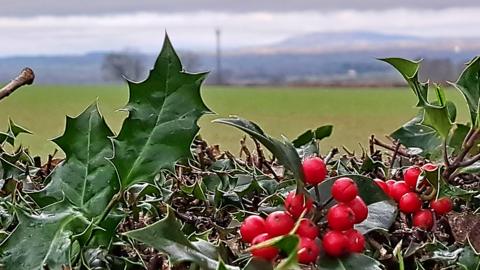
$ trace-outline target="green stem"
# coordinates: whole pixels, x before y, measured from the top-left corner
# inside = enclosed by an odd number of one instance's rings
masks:
[[[111,211],[116,205],[116,204],[122,200],[123,195],[124,191],[123,188],[120,188],[119,192],[116,193],[112,198],[108,204],[106,208],[100,217],[95,223],[95,225],[99,225],[101,222],[105,220],[105,219]],[[87,240],[85,246],[87,246],[91,240],[93,236],[93,234],[91,234]]]
[[[121,201],[122,197],[124,192],[123,189],[120,189],[119,192],[114,195],[108,204],[105,210],[102,214],[98,221],[96,223],[97,225],[101,223],[108,215],[111,211],[116,205],[117,203]]]

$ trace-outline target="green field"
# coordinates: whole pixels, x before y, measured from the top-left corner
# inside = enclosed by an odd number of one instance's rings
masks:
[[[230,127],[209,123],[214,117],[233,115],[237,115],[257,122],[265,131],[274,136],[285,135],[290,138],[294,138],[305,130],[327,124],[334,124],[333,136],[323,142],[323,147],[339,146],[344,145],[352,149],[359,149],[359,144],[367,145],[369,135],[375,134],[379,137],[389,133],[416,114],[415,98],[412,92],[406,89],[338,89],[249,87],[206,87],[202,91],[206,104],[219,115],[205,117],[200,121],[201,133],[209,143],[220,144],[222,148],[237,152],[242,134]],[[54,150],[56,146],[48,140],[62,134],[65,121],[65,115],[76,116],[86,107],[98,98],[101,111],[114,131],[118,131],[125,113],[117,111],[127,102],[128,89],[124,84],[119,86],[32,86],[21,89],[0,103],[0,128],[5,130],[9,116],[17,123],[30,129],[34,135],[22,135],[19,142],[30,147],[32,153],[44,156]],[[461,104],[460,112],[461,118],[466,118],[464,102],[456,91],[447,91],[447,97]]]

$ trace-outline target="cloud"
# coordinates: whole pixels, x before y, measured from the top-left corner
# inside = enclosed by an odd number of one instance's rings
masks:
[[[245,13],[211,12],[143,13],[104,15],[43,16],[31,17],[0,17],[0,35],[2,39],[0,46],[0,56],[15,55],[58,54],[80,54],[92,51],[119,50],[126,48],[134,48],[142,51],[156,52],[161,46],[165,29],[169,33],[176,47],[192,50],[213,50],[215,42],[214,29],[218,27],[222,29],[223,37],[222,42],[225,48],[231,48],[262,45],[277,42],[295,35],[313,32],[344,31],[368,31],[392,34],[412,35],[434,37],[480,37],[480,16],[480,8],[451,8],[440,10],[422,10],[396,9],[377,11],[340,10],[327,12],[310,11],[292,12],[249,12]]]

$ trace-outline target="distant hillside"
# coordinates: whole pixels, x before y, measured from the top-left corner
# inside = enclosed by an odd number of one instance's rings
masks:
[[[369,46],[383,44],[390,44],[413,43],[423,40],[421,38],[413,36],[393,35],[369,32],[362,32],[342,32],[320,33],[311,33],[292,37],[271,46],[272,48],[283,49],[291,49],[298,50],[296,49],[328,48],[332,49],[350,46],[348,47]]]
[[[385,84],[394,84],[402,81],[398,74],[385,64],[375,59],[385,57],[401,57],[413,59],[426,58],[423,77],[442,81],[454,79],[467,60],[480,53],[480,40],[466,38],[444,39],[423,38],[366,32],[346,32],[344,33],[314,33],[292,37],[278,43],[266,46],[225,51],[222,54],[222,75],[224,82],[234,84],[370,84],[374,83]],[[5,82],[11,79],[25,66],[31,66],[37,73],[37,83],[50,84],[99,84],[107,82],[102,65],[107,52],[96,52],[78,56],[49,56],[0,58],[0,82]],[[187,52],[179,52],[190,71],[212,71],[208,82],[215,83],[216,74],[216,59],[214,54]],[[154,62],[156,54],[144,54],[142,58],[142,64],[147,71]]]
[[[244,53],[279,53],[283,52],[308,53],[321,53],[342,52],[365,51],[402,51],[409,50],[414,55],[416,50],[425,51],[447,51],[448,54],[469,51],[480,51],[480,38],[428,38],[413,36],[386,34],[371,32],[360,32],[341,32],[319,33],[311,33],[303,35],[294,36],[278,43],[265,46],[248,48],[243,50]]]

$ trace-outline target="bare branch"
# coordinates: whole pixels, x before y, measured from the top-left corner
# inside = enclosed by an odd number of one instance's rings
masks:
[[[398,148],[400,149],[396,150],[396,147],[392,146],[382,142],[377,139],[373,137],[371,139],[373,143],[374,144],[376,145],[392,151],[393,152],[408,158],[412,157],[413,156],[402,149]],[[398,145],[400,145],[399,143]]]
[[[30,85],[33,83],[35,76],[33,70],[27,67],[23,69],[19,75],[9,83],[3,87],[0,91],[0,100],[1,100],[13,93],[16,90],[21,87],[25,85]]]

